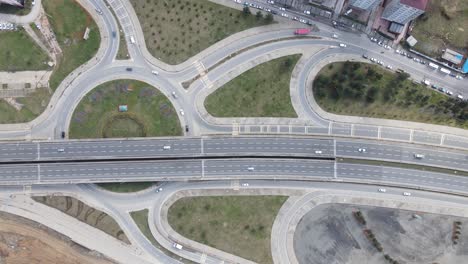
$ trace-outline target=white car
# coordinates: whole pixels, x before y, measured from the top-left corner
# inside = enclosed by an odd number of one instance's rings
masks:
[[[339,46],[343,48],[347,47],[347,45],[342,43],[340,43]]]
[[[163,150],[170,150],[171,148],[171,146],[169,145],[165,145],[164,147],[163,145]]]
[[[281,16],[284,17],[289,17],[288,14],[284,13],[281,13]]]
[[[303,19],[299,19],[300,22],[306,24],[307,22],[307,21]]]
[[[242,0],[234,0],[235,3],[239,3],[240,5],[241,1]]]
[[[378,191],[384,193],[386,192],[386,189],[384,188],[379,188]]]
[[[56,150],[59,152],[64,152],[66,150],[64,148],[60,148]]]
[[[173,247],[179,250],[180,250],[184,247],[183,246],[177,243],[175,243],[174,242]]]
[[[317,150],[316,149],[315,154],[322,154],[322,151],[321,150]]]
[[[306,10],[304,12],[305,14],[310,15],[312,13],[310,11]]]
[[[364,148],[360,148],[359,147],[358,152],[362,153],[366,153],[367,150]]]
[[[250,171],[254,171],[254,167],[248,167],[247,170]]]
[[[391,65],[387,65],[386,68],[390,69],[394,69],[393,68]]]
[[[162,187],[158,187],[160,188],[156,189],[157,194],[158,193],[162,191],[164,189]]]
[[[414,156],[414,158],[419,159],[423,159],[424,157],[424,155],[419,153],[415,153]]]
[[[159,75],[159,73],[157,71],[153,70],[152,73],[154,75]]]
[[[285,11],[285,8],[284,7],[280,7],[279,10],[284,11]]]
[[[383,66],[384,65],[383,61],[378,61],[378,65],[379,64]]]
[[[463,80],[463,77],[459,75],[455,75],[457,76],[455,78],[459,80]]]
[[[409,192],[403,192],[403,196],[411,196],[411,193]]]
[[[174,90],[172,93],[171,93],[174,99],[177,99],[177,96]]]
[[[338,35],[334,33],[332,36],[333,38],[337,39],[338,37]]]
[[[400,54],[400,50],[398,49],[394,51],[397,53]]]
[[[465,99],[464,98],[463,96],[459,94],[458,96],[457,94],[457,98],[461,100]]]
[[[250,185],[247,183],[242,183],[242,187],[248,187]]]
[[[185,113],[184,113],[183,109],[180,109],[180,113],[183,117]]]

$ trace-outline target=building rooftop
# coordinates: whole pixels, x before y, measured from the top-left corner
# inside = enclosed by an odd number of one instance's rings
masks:
[[[443,59],[458,65],[459,63],[460,65],[463,59],[463,55],[455,51],[448,49],[446,49],[442,56]]]
[[[425,10],[428,2],[428,0],[401,0],[400,3],[402,4],[416,8],[420,10]]]

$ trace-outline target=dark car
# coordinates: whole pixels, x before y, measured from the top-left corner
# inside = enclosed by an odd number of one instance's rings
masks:
[[[114,31],[112,31],[112,37],[115,38],[116,36],[116,32]]]
[[[61,138],[64,139],[66,134],[65,135],[65,131],[62,131],[61,134]]]
[[[189,132],[189,126],[187,124],[185,127],[185,131],[188,132]]]
[[[133,69],[131,68],[126,68],[126,71],[132,72]]]

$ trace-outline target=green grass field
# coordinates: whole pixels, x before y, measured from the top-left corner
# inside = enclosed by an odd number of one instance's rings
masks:
[[[182,130],[176,113],[172,105],[166,96],[161,93],[155,88],[145,83],[132,80],[118,80],[102,84],[86,95],[75,110],[71,122],[69,134],[70,138],[91,138],[114,137],[133,137],[156,136],[178,136],[182,134]],[[118,111],[119,105],[128,105],[128,112],[124,113]]]
[[[29,71],[46,70],[50,68],[47,64],[49,60],[47,53],[40,48],[22,28],[17,31],[0,31],[0,71],[24,71],[31,70]]]
[[[59,44],[63,52],[62,56],[59,60],[55,70],[50,80],[51,89],[55,90],[66,76],[74,70],[92,58],[96,53],[100,44],[100,34],[97,26],[91,17],[77,2],[69,0],[48,0],[43,2],[43,6],[50,22]],[[90,28],[89,40],[84,40],[83,37],[86,27]]]
[[[414,48],[432,56],[436,57],[441,55],[441,50],[447,48],[453,48],[461,51],[462,50],[467,48],[468,32],[468,1],[464,0],[430,0],[426,9],[426,13],[416,20],[415,26],[411,34],[419,41]]]
[[[242,11],[237,10],[210,2],[206,0],[182,0],[166,1],[156,0],[152,1],[140,0],[131,1],[137,15],[145,35],[146,45],[149,51],[155,58],[159,58],[163,61],[170,64],[178,64],[186,60],[215,43],[235,33],[250,28],[271,23],[265,19],[258,19],[253,15],[244,16]]]
[[[288,197],[280,196],[219,196],[217,197],[195,197],[183,198],[175,202],[169,209],[168,216],[168,220],[173,229],[183,236],[196,241],[259,263],[273,263],[271,255],[270,238],[271,240],[271,228],[278,212],[282,205]]]
[[[375,65],[363,63],[345,62],[338,62],[323,68],[314,81],[313,93],[317,103],[326,111],[338,114],[412,121],[468,128],[468,102],[445,96],[421,84],[416,84],[411,81],[403,74],[395,74]]]
[[[125,193],[136,192],[144,190],[154,185],[156,183],[152,182],[127,182],[125,183],[102,183],[97,185],[100,186],[100,187],[109,191],[121,193]]]
[[[207,97],[204,103],[207,110],[210,114],[216,117],[298,117],[291,103],[289,87],[291,75],[292,71],[301,55],[293,55],[276,59],[259,65],[243,73],[224,85]]]
[[[156,240],[152,234],[148,223],[148,209],[143,209],[145,210],[130,212],[131,216],[137,225],[140,230],[151,243],[157,248],[165,254],[172,258],[176,259],[183,263],[188,264],[196,263],[182,258],[161,246]]]
[[[31,121],[43,112],[47,105],[50,99],[50,94],[47,88],[41,88],[32,93],[27,97],[17,99],[17,103],[23,104],[23,108],[19,111],[18,111],[12,106],[3,100],[0,100],[0,124],[20,123],[27,122]]]

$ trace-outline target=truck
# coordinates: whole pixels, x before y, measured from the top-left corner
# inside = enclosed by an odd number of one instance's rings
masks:
[[[431,85],[430,81],[426,79],[425,79],[421,81],[423,82],[422,83],[428,86]]]
[[[436,70],[440,69],[439,68],[439,66],[431,62],[427,65],[430,67]]]
[[[297,35],[308,35],[310,33],[310,29],[304,28],[300,28],[302,29],[298,29],[294,31],[294,34]]]
[[[451,71],[445,68],[440,68],[440,72],[444,73],[445,74],[450,74],[451,72]]]

